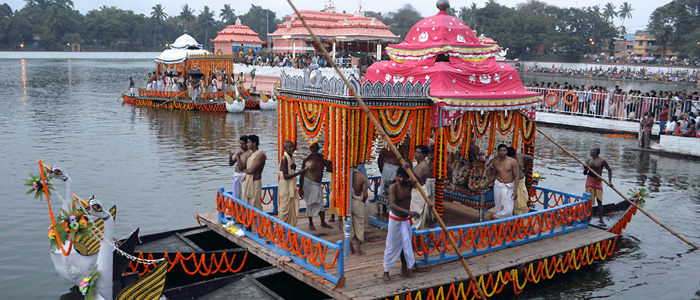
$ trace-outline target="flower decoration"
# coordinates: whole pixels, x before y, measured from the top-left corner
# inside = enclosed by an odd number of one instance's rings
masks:
[[[100,274],[96,267],[95,267],[89,276],[85,277],[78,285],[79,290],[85,298],[83,299],[89,300],[94,299],[95,295],[95,283]]]
[[[56,218],[55,223],[56,229],[53,225],[49,228],[49,232],[48,236],[51,242],[52,247],[56,250],[59,246],[58,243],[59,239],[62,243],[77,236],[81,236],[83,238],[90,238],[92,228],[94,224],[88,220],[86,215],[83,211],[83,207],[79,206],[77,207],[72,207],[70,211],[61,210],[61,213]]]
[[[546,179],[546,177],[542,176],[540,173],[536,172],[532,175],[533,184],[537,184],[542,180]]]
[[[629,189],[628,191],[628,195],[634,198],[639,198],[639,202],[638,207],[643,208],[645,204],[645,199],[649,197],[650,196],[646,189],[644,188],[640,188],[639,190],[633,189]],[[635,199],[630,199],[634,202]]]
[[[53,185],[49,182],[52,177],[48,176],[45,181],[41,179],[41,175],[36,175],[30,174],[31,178],[26,180],[24,185],[32,188],[25,193],[30,194],[34,193],[34,199],[37,199],[43,195],[45,186],[49,188],[47,190],[50,197],[51,193],[51,190],[54,190]]]

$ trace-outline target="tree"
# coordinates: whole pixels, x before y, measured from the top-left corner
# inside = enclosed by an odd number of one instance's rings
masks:
[[[192,22],[194,22],[196,19],[194,15],[194,10],[190,8],[186,3],[185,5],[181,6],[182,10],[179,15],[179,18],[183,24],[186,30],[188,25]]]
[[[616,6],[612,3],[610,2],[608,3],[607,3],[603,9],[603,17],[604,17],[606,21],[610,21],[619,14],[618,13],[616,10]]]
[[[624,2],[620,7],[618,14],[619,17],[622,21],[622,26],[624,26],[624,20],[632,17],[631,11],[633,10],[631,6],[632,5],[627,2]]]
[[[153,50],[156,51],[156,36],[158,27],[161,22],[165,21],[168,17],[167,13],[164,12],[164,7],[160,4],[155,5],[157,6],[152,7],[153,11],[151,13],[151,17],[155,22],[154,30],[153,45]]]
[[[224,4],[224,8],[220,10],[221,12],[219,15],[220,19],[221,17],[221,22],[225,25],[227,25],[232,24],[235,20],[235,14],[234,9],[231,8],[230,4]]]
[[[461,7],[458,13],[458,17],[462,22],[468,26],[473,27],[475,27],[475,17],[478,10],[478,8],[476,3],[472,2],[472,3],[470,7],[464,7],[466,6]]]
[[[243,25],[249,26],[252,30],[259,33],[259,38],[263,41],[267,41],[268,30],[277,28],[276,24],[281,23],[281,20],[276,20],[276,13],[268,9],[264,9],[260,6],[252,5],[251,3],[251,7],[247,13],[243,15],[239,16]]]
[[[214,12],[210,10],[209,6],[204,6],[204,9],[202,10],[197,18],[197,24],[193,27],[193,31],[192,35],[205,46],[205,50],[208,48],[209,40],[209,33],[215,33],[217,29],[216,22],[214,18]]]
[[[395,12],[391,12],[387,14],[387,21],[389,21],[390,29],[394,34],[402,38],[405,38],[407,34],[414,24],[423,19],[419,12],[410,4],[406,4]]]

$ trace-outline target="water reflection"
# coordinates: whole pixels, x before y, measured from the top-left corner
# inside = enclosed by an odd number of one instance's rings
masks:
[[[27,99],[27,85],[26,68],[25,59],[21,59],[21,74],[22,88],[23,96],[21,99],[23,103],[26,103]]]

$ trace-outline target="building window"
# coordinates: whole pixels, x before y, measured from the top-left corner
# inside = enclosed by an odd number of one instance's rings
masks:
[[[638,41],[638,46],[643,46],[643,41]]]

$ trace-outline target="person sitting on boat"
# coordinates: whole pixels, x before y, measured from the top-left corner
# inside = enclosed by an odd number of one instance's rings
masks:
[[[352,208],[351,221],[352,225],[350,229],[350,248],[351,254],[363,255],[366,254],[361,248],[362,241],[364,243],[365,219],[365,202],[368,197],[368,179],[365,173],[364,165],[361,165],[353,169],[353,179]]]
[[[507,156],[507,146],[501,143],[497,148],[497,156],[492,162],[495,172],[485,184],[479,187],[479,191],[494,183],[494,195],[495,213],[491,214],[491,219],[497,219],[509,217],[513,215],[514,202],[517,201],[518,194],[513,189],[519,185],[519,167],[516,160]]]
[[[393,184],[389,187],[389,198],[390,208],[386,244],[383,259],[383,279],[384,283],[391,283],[389,271],[400,257],[401,259],[401,273],[404,277],[413,278],[411,269],[415,263],[411,231],[411,219],[420,217],[419,213],[410,210],[412,184],[408,174],[402,167],[396,173],[397,182]]]
[[[428,155],[429,149],[426,145],[420,145],[415,148],[414,158],[416,161],[416,165],[414,168],[414,172],[421,185],[430,199],[431,203],[434,203],[434,199],[432,196],[432,188],[429,188],[427,183],[428,178],[432,177],[432,169],[426,159]],[[419,188],[413,188],[411,196],[411,201],[410,210],[414,211],[420,214],[420,217],[412,220],[413,225],[419,230],[426,229],[426,217],[428,214],[428,205],[424,200]]]
[[[241,194],[242,188],[242,179],[245,174],[246,164],[247,160],[251,153],[247,145],[248,140],[248,136],[244,135],[239,138],[239,145],[240,149],[236,151],[235,154],[229,151],[229,166],[236,164],[232,189],[232,195],[239,199],[243,199]]]
[[[306,211],[309,221],[309,230],[315,231],[316,229],[313,223],[313,217],[318,215],[321,223],[321,227],[328,228],[333,228],[325,222],[325,217],[322,181],[323,173],[326,163],[324,157],[319,152],[319,147],[318,142],[313,142],[309,149],[311,153],[302,163],[304,167],[308,170],[300,176],[299,191],[299,195],[303,197],[306,203]]]
[[[151,73],[148,73],[147,81],[146,90],[152,90],[153,78]]]
[[[602,179],[590,172],[588,168],[584,167],[583,175],[587,175],[586,186],[586,192],[591,194],[591,199],[596,199],[600,214],[600,223],[604,224],[603,220],[604,210],[602,202],[603,189],[602,186]],[[587,162],[589,168],[602,176],[603,167],[608,170],[608,181],[612,188],[612,172],[606,160],[600,157],[600,150],[597,146],[590,150],[590,157]]]
[[[247,145],[251,153],[246,162],[246,168],[244,171],[245,175],[242,184],[242,192],[243,200],[250,205],[262,210],[262,186],[261,179],[266,160],[266,153],[261,149],[259,149],[259,137],[256,135],[249,135]]]
[[[299,205],[299,195],[297,191],[297,182],[296,177],[304,173],[307,169],[303,168],[298,172],[294,173],[296,166],[293,158],[293,154],[296,148],[293,142],[289,141],[285,141],[283,144],[284,149],[283,156],[280,160],[279,169],[278,199],[279,207],[279,213],[278,218],[282,221],[295,227],[298,219]]]

